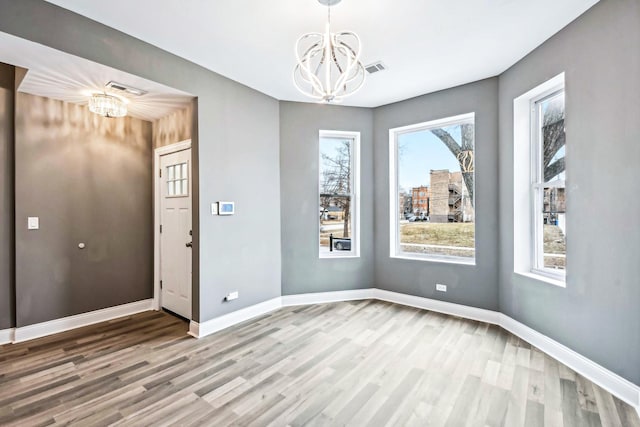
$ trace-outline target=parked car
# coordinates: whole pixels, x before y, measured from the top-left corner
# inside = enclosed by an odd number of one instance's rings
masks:
[[[333,241],[334,249],[337,250],[351,250],[351,239],[349,238],[334,238]]]
[[[416,215],[412,215],[406,219],[410,222],[414,222],[416,221],[418,217],[414,216]]]

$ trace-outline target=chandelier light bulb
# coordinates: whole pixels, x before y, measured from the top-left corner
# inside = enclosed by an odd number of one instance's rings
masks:
[[[324,33],[313,32],[302,35],[296,43],[295,51],[297,63],[293,75],[294,86],[302,93],[321,102],[330,103],[340,102],[345,97],[351,95],[361,88],[365,79],[365,69],[360,61],[361,41],[355,32],[347,31],[335,33],[330,32],[330,6],[339,2],[334,0],[318,0],[329,7],[328,17]]]

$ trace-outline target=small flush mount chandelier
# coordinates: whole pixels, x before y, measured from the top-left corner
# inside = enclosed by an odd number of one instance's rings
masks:
[[[127,106],[124,100],[116,96],[105,93],[96,93],[91,95],[88,102],[89,110],[94,113],[109,118],[124,117],[127,113]]]
[[[361,42],[359,38],[354,32],[346,31],[335,33],[330,33],[330,8],[342,0],[317,0],[322,4],[327,6],[328,16],[324,34],[315,32],[302,35],[296,43],[295,49],[297,62],[293,76],[294,85],[302,93],[321,102],[339,102],[345,97],[353,94],[363,85],[365,78],[365,71],[360,59]]]

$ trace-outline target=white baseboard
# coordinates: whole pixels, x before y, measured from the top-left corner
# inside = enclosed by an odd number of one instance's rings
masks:
[[[282,296],[282,305],[287,306],[304,305],[325,303],[345,301],[355,300],[372,299],[374,294],[375,289],[371,288],[367,288],[365,289],[347,290],[330,292],[312,293],[292,295],[286,295]]]
[[[14,328],[7,328],[9,329],[0,330],[0,345],[11,343],[14,341]]]
[[[145,311],[153,310],[153,299],[148,299],[135,302],[66,317],[36,324],[15,328],[12,342],[17,343],[85,326],[114,319],[120,317],[126,316]]]
[[[632,406],[640,413],[640,387],[601,366],[571,349],[519,322],[504,314],[500,314],[500,326],[508,331],[541,350],[591,381]]]
[[[500,313],[495,311],[479,308],[448,302],[437,300],[400,293],[379,289],[373,289],[373,298],[380,300],[423,309],[464,318],[498,325],[500,320]]]
[[[247,307],[238,310],[201,323],[196,322],[192,320],[189,327],[189,334],[197,338],[201,338],[221,330],[253,318],[278,309],[282,307],[281,297],[277,297],[272,299]]]

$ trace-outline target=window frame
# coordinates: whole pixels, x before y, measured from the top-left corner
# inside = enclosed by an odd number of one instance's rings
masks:
[[[324,130],[319,130],[317,155],[318,163],[318,172],[316,176],[317,186],[316,202],[318,207],[317,212],[320,212],[320,206],[321,184],[320,180],[321,160],[321,141],[323,138],[346,139],[351,140],[351,191],[350,195],[351,199],[350,209],[351,221],[351,251],[330,251],[325,253],[321,251],[320,240],[320,220],[318,219],[316,223],[316,241],[319,259],[335,259],[360,258],[360,132],[354,131]]]
[[[544,181],[544,174],[542,158],[544,143],[542,132],[542,123],[541,104],[561,94],[565,95],[564,82],[561,87],[557,85],[531,99],[530,104],[531,117],[530,121],[531,127],[530,147],[531,153],[531,184],[530,188],[531,208],[531,246],[531,273],[547,277],[553,280],[566,281],[566,264],[564,270],[548,268],[544,267],[544,237],[543,222],[544,188],[566,188],[565,180]],[[566,142],[565,144],[565,157],[566,155]]]
[[[474,217],[474,258],[432,254],[425,254],[405,252],[401,251],[401,247],[399,239],[400,233],[398,171],[398,137],[403,134],[461,124],[472,120],[474,124],[474,158],[476,153],[475,134],[475,111],[463,114],[389,129],[389,199],[390,215],[389,230],[390,258],[443,263],[448,263],[468,265],[476,265],[477,253],[477,241],[475,237],[476,222]],[[476,185],[476,173],[477,163],[474,163],[474,194]]]
[[[537,257],[541,250],[537,247],[536,234],[542,226],[536,224],[536,218],[542,218],[542,212],[541,208],[539,216],[535,210],[543,203],[542,198],[538,201],[533,190],[538,175],[539,154],[534,151],[539,142],[533,143],[539,132],[536,128],[537,116],[534,112],[537,103],[560,91],[564,91],[566,106],[567,93],[565,81],[565,72],[557,75],[531,89],[513,100],[513,273],[540,282],[564,288],[566,287],[566,271],[536,268]],[[565,110],[565,128],[567,123],[567,115]]]
[[[166,166],[164,173],[166,174],[165,183],[164,193],[164,197],[169,198],[180,198],[189,197],[191,193],[190,164],[189,160],[184,162],[178,163]],[[170,180],[169,168],[174,168],[179,165],[181,166],[180,170],[182,171],[182,165],[186,165],[186,177],[181,175],[179,179],[175,178],[175,168],[174,171],[174,176]],[[180,194],[170,194],[169,187],[168,188],[169,183],[173,183],[174,185],[179,182],[180,186]],[[187,186],[186,193],[182,193],[182,181],[186,181]],[[175,193],[175,186],[174,191]]]

